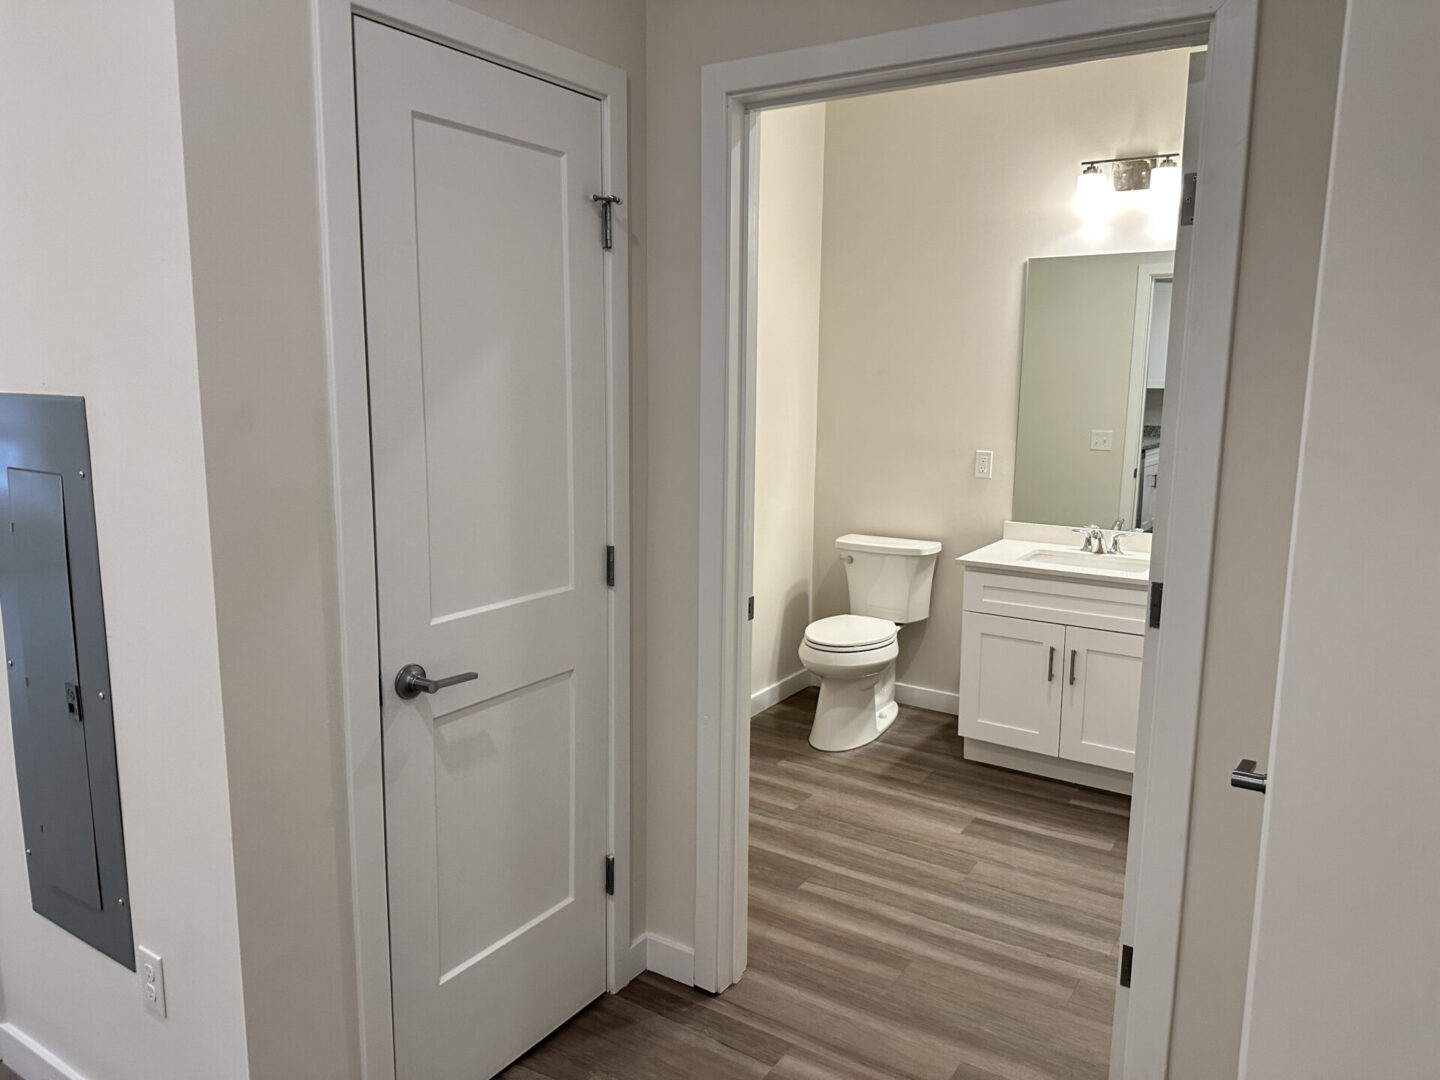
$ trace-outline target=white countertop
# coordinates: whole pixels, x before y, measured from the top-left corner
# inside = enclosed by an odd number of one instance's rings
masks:
[[[1012,538],[1003,539],[957,557],[956,561],[968,567],[1081,581],[1102,582],[1140,587],[1148,586],[1149,570],[1149,551],[1140,551],[1119,555],[1083,553],[1077,536],[1075,542],[1067,544]]]

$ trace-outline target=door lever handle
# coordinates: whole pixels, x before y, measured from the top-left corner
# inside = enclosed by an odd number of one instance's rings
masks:
[[[394,681],[395,692],[401,699],[410,699],[416,697],[421,693],[432,694],[441,689],[477,679],[478,672],[466,672],[439,679],[428,679],[424,666],[412,663],[404,666],[398,672]]]
[[[1252,759],[1243,759],[1232,772],[1230,782],[1232,787],[1263,793],[1267,792],[1268,774],[1256,771],[1257,762]]]

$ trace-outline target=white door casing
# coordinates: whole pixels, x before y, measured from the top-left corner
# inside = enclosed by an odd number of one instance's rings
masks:
[[[609,618],[604,573],[607,480],[605,284],[594,193],[601,191],[601,110],[595,99],[395,29],[355,20],[356,105],[371,418],[396,1072],[403,1079],[490,1076],[605,990]],[[391,685],[396,671],[419,662],[433,679],[474,670],[476,679],[404,701]]]
[[[1134,772],[1134,749],[1138,723],[1144,636],[1067,626],[1065,636],[1065,675],[1060,730],[1060,757],[1127,772]]]
[[[754,110],[877,89],[1098,57],[1137,48],[1203,43],[1209,77],[1202,111],[1194,82],[1187,114],[1186,163],[1195,162],[1202,143],[1205,163],[1188,266],[1176,279],[1167,388],[1184,382],[1184,394],[1166,395],[1166,484],[1180,496],[1167,501],[1152,553],[1152,574],[1165,583],[1165,638],[1147,643],[1141,712],[1154,720],[1137,737],[1136,794],[1127,871],[1124,940],[1136,944],[1135,996],[1122,987],[1117,998],[1111,1077],[1163,1076],[1168,1053],[1210,574],[1248,146],[1258,0],[1060,0],[1052,3],[709,65],[701,72],[701,367],[697,744],[694,980],[708,990],[721,991],[744,972],[744,882],[747,778],[743,710],[749,687],[742,641],[744,520],[738,509],[754,427],[745,383],[752,204],[744,159]],[[1182,344],[1187,364],[1175,363]]]
[[[1060,747],[1062,697],[1064,688],[1066,627],[1059,624],[968,612],[963,613],[962,633],[968,644],[961,652],[958,732],[961,736],[1055,757]]]

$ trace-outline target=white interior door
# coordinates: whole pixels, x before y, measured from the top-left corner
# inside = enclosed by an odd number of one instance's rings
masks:
[[[1166,801],[1151,805],[1150,788],[1153,777],[1171,775],[1179,759],[1164,756],[1165,742],[1153,734],[1179,718],[1187,698],[1183,692],[1172,698],[1157,693],[1164,672],[1180,676],[1161,661],[1168,636],[1171,657],[1185,648],[1201,649],[1203,642],[1150,626],[1145,637],[1121,929],[1122,949],[1144,940],[1152,942],[1168,960],[1141,966],[1131,973],[1135,994],[1132,1002],[1131,986],[1118,979],[1112,1031],[1110,1078],[1146,1080],[1162,1075],[1168,1057],[1180,915],[1177,882],[1183,880],[1183,843],[1176,845],[1177,823],[1165,821]],[[1186,328],[1195,229],[1181,216],[1175,242],[1161,437],[1153,487],[1146,486],[1142,515],[1153,517],[1150,581],[1166,582],[1172,544],[1184,546],[1172,526],[1172,502],[1183,508],[1194,495],[1184,490],[1177,495],[1172,479],[1177,474],[1177,437],[1187,352]],[[1181,166],[1183,174],[1201,173],[1206,53],[1192,53],[1189,62]],[[1158,815],[1163,828],[1146,833],[1149,821]],[[1137,1023],[1131,1026],[1132,1007]]]
[[[400,31],[355,20],[356,98],[372,437],[388,869],[396,1062],[399,1080],[475,1080],[491,1076],[598,995],[605,988],[607,715],[605,324],[599,217],[590,195],[601,190],[602,109],[595,100]],[[395,675],[407,664],[421,664],[433,680],[473,671],[473,679],[408,698],[396,692]]]
[[[1264,822],[1240,1072],[1250,1080],[1357,1077],[1428,1080],[1440,1074],[1440,806],[1436,657],[1440,655],[1440,561],[1432,555],[1440,527],[1440,488],[1437,484],[1440,314],[1432,290],[1440,230],[1433,204],[1440,140],[1412,140],[1400,103],[1437,100],[1440,84],[1432,46],[1440,37],[1440,5],[1353,0],[1348,7],[1304,424]],[[1380,529],[1388,556],[1368,559],[1334,537],[1334,523]],[[1393,180],[1377,199],[1372,166],[1383,159]]]
[[[968,612],[963,615],[959,716],[960,736],[1052,756],[1058,753],[1064,665],[1065,626],[1056,624]]]
[[[1068,626],[1065,637],[1066,671],[1060,733],[1060,757],[1127,772],[1134,771],[1134,752],[1138,723],[1144,636]]]

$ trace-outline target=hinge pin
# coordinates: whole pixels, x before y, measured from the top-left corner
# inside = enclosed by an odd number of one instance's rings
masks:
[[[611,251],[613,246],[612,235],[612,223],[613,207],[623,203],[623,199],[618,196],[610,195],[592,194],[592,202],[602,204],[602,245],[604,250]]]

